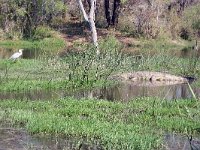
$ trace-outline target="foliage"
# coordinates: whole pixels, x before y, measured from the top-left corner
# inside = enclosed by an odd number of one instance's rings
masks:
[[[46,38],[50,38],[53,37],[53,31],[49,28],[51,27],[42,26],[38,26],[35,31],[33,36],[32,39],[38,40]]]
[[[69,71],[68,74],[68,79],[74,83],[88,84],[92,84],[99,80],[101,80],[105,82],[107,82],[107,78],[113,73],[117,71],[123,71],[127,70],[127,68],[131,69],[135,64],[134,60],[137,59],[133,56],[128,56],[124,54],[121,52],[121,48],[119,43],[116,39],[112,37],[109,37],[104,40],[100,42],[99,48],[100,50],[100,54],[96,56],[96,50],[95,46],[87,45],[84,47],[80,47],[85,49],[83,51],[75,52],[69,52],[65,59],[68,66],[67,70]]]
[[[156,20],[157,14],[157,13],[154,9],[154,8],[145,9],[139,8],[136,14],[136,18],[134,22],[136,33],[135,33],[136,35],[134,36],[142,36],[148,38],[156,38],[158,36],[159,32],[159,27],[158,20]]]
[[[9,1],[4,1],[0,2],[0,24],[1,22],[0,27],[3,28],[6,33],[11,34],[9,38],[12,38],[12,34],[13,32],[17,32],[21,33],[24,37],[31,37],[33,34],[38,25],[43,25],[51,22],[52,19],[57,16],[62,15],[63,12],[67,10],[63,2],[59,0],[46,0],[48,1],[37,0],[31,1],[33,0],[20,0],[22,1],[15,0],[11,0]]]
[[[19,48],[30,49],[37,49],[42,51],[43,50],[47,52],[47,51],[50,52],[55,52],[55,51],[63,49],[66,45],[65,46],[65,41],[62,39],[55,37],[51,38],[47,38],[40,40],[14,40],[16,41],[10,40],[4,40],[0,41],[0,46],[4,48],[8,48],[15,49]]]
[[[200,15],[199,17],[200,11],[200,4],[196,4],[198,5],[193,6],[190,8],[186,9],[183,15],[183,19],[181,36],[185,39],[191,39],[196,37],[200,37],[199,32],[200,34]]]
[[[171,33],[172,39],[177,39],[179,35],[180,30],[181,26],[180,28],[181,23],[181,19],[179,18],[178,14],[175,13],[175,10],[170,13],[170,17],[169,18],[170,20],[169,25],[170,23],[170,28],[169,29]]]
[[[190,56],[186,56],[186,58],[182,58],[178,54],[186,51],[190,52],[194,52],[190,45],[187,49],[188,42],[181,43],[172,43],[166,39],[154,40],[141,40],[139,44],[140,51],[138,55],[121,52],[122,47],[123,48],[119,41],[112,37],[108,37],[103,40],[101,40],[99,46],[100,54],[96,56],[96,49],[91,45],[86,45],[75,43],[74,47],[82,50],[78,51],[73,50],[68,52],[64,58],[53,57],[58,50],[62,50],[65,46],[64,41],[54,38],[48,38],[38,41],[0,41],[0,46],[7,48],[20,48],[37,50],[39,53],[39,60],[21,60],[17,63],[13,63],[6,60],[0,61],[0,70],[1,68],[0,79],[1,83],[0,90],[6,91],[19,90],[25,89],[29,87],[32,89],[39,88],[43,89],[50,88],[84,88],[88,87],[101,86],[104,84],[109,83],[107,79],[111,75],[117,73],[145,70],[167,72],[177,75],[186,76],[193,76],[198,77],[200,76],[199,67],[200,66],[197,55],[195,52]],[[45,74],[45,77],[42,75]]]
[[[180,36],[185,39],[191,40],[195,36],[199,36],[199,4],[193,6],[191,1],[184,7],[181,13],[178,12],[181,6],[178,2],[170,2],[169,0],[161,1],[162,0],[147,1],[139,3],[139,1],[131,1],[123,0],[120,5],[122,9],[118,13],[123,14],[119,16],[119,22],[118,29],[125,31],[137,37],[154,38],[158,38],[162,33],[163,28],[166,32],[164,34],[171,33],[172,38],[176,40]],[[28,38],[36,36],[36,39],[42,36],[37,37],[34,32],[41,32],[41,34],[45,32],[45,30],[41,31],[40,25],[41,26],[61,27],[61,23],[64,28],[66,23],[66,18],[69,17],[68,19],[78,19],[77,14],[75,2],[70,1],[52,0],[43,1],[41,0],[19,0],[13,0],[9,1],[0,1],[0,28],[4,30],[1,38],[14,39],[19,39],[23,37]],[[103,25],[105,28],[105,23],[106,17],[103,13],[101,16],[104,7],[102,1],[98,5],[98,14],[96,22]],[[69,10],[67,9],[67,5],[69,5]],[[38,25],[40,29],[37,30]]]
[[[102,100],[84,99],[79,100],[72,98],[66,98],[64,99],[57,99],[45,101],[10,100],[4,100],[0,101],[0,106],[1,110],[0,117],[0,121],[7,122],[14,126],[24,127],[31,133],[45,135],[50,134],[58,137],[60,135],[65,135],[65,137],[75,138],[79,141],[85,140],[90,142],[88,143],[96,143],[104,149],[116,149],[114,150],[122,149],[126,150],[135,149],[145,150],[156,149],[162,149],[163,139],[163,134],[167,132],[174,132],[189,135],[194,135],[199,132],[198,128],[200,124],[199,118],[200,113],[199,112],[200,102],[192,100],[168,101],[162,100],[155,98],[138,98],[126,103],[114,102],[110,102]]]

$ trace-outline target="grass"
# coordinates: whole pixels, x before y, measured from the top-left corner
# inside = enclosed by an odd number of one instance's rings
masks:
[[[137,53],[141,54],[145,56],[151,55],[156,55],[162,53],[168,54],[168,55],[172,56],[177,55],[175,56],[179,56],[179,53],[183,50],[187,50],[191,49],[191,47],[195,45],[195,41],[191,42],[193,41],[178,40],[174,40],[174,41],[168,38],[149,39],[147,39],[139,38],[141,39],[130,40],[129,44],[126,46],[125,46],[124,50],[130,52]]]
[[[64,71],[60,69],[62,68],[56,67],[52,67],[49,59],[49,62],[45,61],[37,60],[28,60],[22,59],[17,62],[11,62],[7,60],[4,60],[0,61],[0,71],[1,69],[0,76],[0,83],[1,81],[0,90],[3,91],[24,90],[24,89],[45,88],[51,87],[52,83],[61,82],[60,78],[64,78]]]
[[[95,49],[91,46],[85,46],[85,51],[81,52],[70,52],[67,56],[63,58],[53,57],[51,58],[46,56],[46,57],[39,59],[21,59],[16,63],[5,60],[0,60],[0,91],[8,91],[32,89],[63,88],[90,88],[94,86],[101,86],[108,83],[108,76],[116,73],[123,72],[139,71],[144,70],[166,72],[176,75],[189,77],[194,77],[198,78],[200,74],[199,70],[200,66],[199,59],[195,56],[187,58],[182,58],[174,56],[170,56],[166,53],[161,53],[154,55],[149,55],[145,57],[137,58],[137,56],[124,54],[118,51],[120,46],[116,42],[112,37],[111,40],[108,39],[102,43],[101,47],[103,47],[100,56],[96,56]]]
[[[54,136],[65,136],[75,138],[79,141],[86,138],[89,142],[98,144],[105,149],[139,149],[143,150],[154,149],[162,149],[163,143],[163,136],[166,132],[170,133],[175,132],[182,134],[191,135],[199,134],[199,129],[200,123],[199,119],[200,115],[199,109],[200,105],[199,101],[193,100],[166,101],[155,98],[137,98],[127,103],[114,102],[110,102],[102,100],[65,98],[66,99],[58,99],[42,101],[14,100],[0,100],[0,120],[1,124],[6,122],[15,127],[23,127],[33,134],[45,135],[50,134]],[[101,86],[109,83],[107,77],[112,74],[119,72],[126,72],[142,70],[159,71],[165,71],[177,75],[199,77],[199,72],[200,64],[198,59],[186,58],[181,58],[169,55],[170,54],[165,52],[175,47],[173,45],[167,44],[163,46],[162,42],[153,41],[144,41],[142,50],[148,52],[156,50],[157,55],[146,55],[138,59],[136,56],[123,54],[117,51],[122,47],[112,38],[100,42],[101,56],[96,56],[93,47],[85,45],[85,52],[69,53],[65,58],[49,57],[45,57],[42,59],[21,59],[15,63],[7,60],[0,60],[0,91],[19,91],[35,89],[62,88],[68,90],[72,88],[76,89],[81,88],[91,88],[95,86]],[[40,41],[0,41],[0,46],[4,47],[27,48],[32,47],[45,49],[48,54],[49,51],[57,51],[63,48],[63,41],[56,39],[46,38]],[[177,48],[181,49],[182,45]]]
[[[199,77],[200,74],[199,69],[200,66],[199,59],[196,60],[192,58],[182,58],[174,56],[169,56],[169,55],[164,53],[160,53],[160,54],[145,57],[140,60],[138,66],[133,70],[148,70],[153,71],[168,72],[172,74],[178,75],[181,76],[186,76]]]
[[[0,91],[21,91],[35,89],[65,89],[67,88],[68,90],[72,88],[90,88],[95,86],[99,86],[111,84],[111,80],[109,83],[109,81],[105,83],[105,80],[94,80],[92,79],[86,83],[86,82],[82,83],[81,76],[82,74],[74,76],[78,79],[72,81],[68,79],[69,68],[67,63],[63,60],[55,58],[50,59],[50,58],[47,59],[40,60],[32,59],[21,59],[16,62],[11,62],[8,60],[0,60]]]
[[[147,52],[151,53],[155,52],[153,53],[171,52],[172,52],[175,51],[173,52],[179,51],[185,48],[185,47],[192,46],[193,43],[194,45],[194,43],[183,40],[179,40],[173,41],[169,39],[161,38],[159,39],[142,40],[141,41],[141,47],[143,50],[143,51],[147,53]]]
[[[56,51],[64,49],[66,45],[65,44],[64,40],[60,38],[52,37],[54,38],[45,38],[41,40],[4,40],[0,41],[0,47],[4,48],[8,48],[21,49],[21,48],[25,49],[29,48],[27,49],[38,49],[43,50],[47,52]]]
[[[145,150],[150,149],[158,149],[162,147],[163,137],[164,133],[169,132],[176,132],[181,134],[192,135],[199,134],[199,130],[200,122],[198,118],[200,117],[200,103],[193,100],[165,101],[154,98],[138,98],[126,103],[114,102],[110,102],[102,100],[84,99],[79,100],[71,98],[65,98],[67,99],[62,99],[47,101],[36,101],[14,100],[4,100],[0,102],[1,113],[0,114],[0,120],[3,122],[9,122],[13,126],[18,126],[26,128],[30,133],[42,135],[50,134],[59,136],[63,135],[68,137],[77,138],[80,140],[85,138],[92,143],[98,142],[104,149],[141,149]]]

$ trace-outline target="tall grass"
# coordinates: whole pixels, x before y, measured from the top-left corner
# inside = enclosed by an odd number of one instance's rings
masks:
[[[122,50],[123,48],[121,44],[113,37],[108,37],[104,40],[100,41],[99,47],[100,51],[100,55],[96,55],[96,49],[91,45],[76,44],[74,46],[82,50],[78,51],[68,51],[67,55],[61,58],[52,56],[52,57],[47,56],[45,52],[43,59],[37,60],[21,60],[17,63],[9,63],[5,60],[0,60],[0,82],[2,83],[0,86],[0,90],[19,90],[24,88],[29,87],[33,89],[37,87],[44,88],[84,88],[88,87],[101,86],[109,83],[108,77],[115,73],[119,73],[137,71],[145,70],[166,72],[171,73],[176,75],[198,77],[200,72],[199,71],[200,66],[199,59],[195,53],[190,57],[186,58],[182,58],[174,56],[170,56],[165,50],[156,54],[148,54],[138,56],[138,55],[124,53]],[[54,49],[47,49],[52,41],[51,39],[44,39],[46,42],[46,46],[41,40],[41,43],[37,42],[39,45],[43,45],[45,50],[46,48],[48,52]]]
[[[108,77],[115,72],[131,70],[136,63],[135,62],[136,58],[133,56],[129,56],[125,54],[122,53],[121,48],[119,44],[116,39],[110,37],[103,41],[101,42],[99,47],[100,51],[100,55],[96,55],[96,50],[94,46],[88,45],[85,47],[80,47],[84,50],[83,51],[73,52],[69,52],[65,59],[65,60],[68,65],[68,80],[74,83],[87,84],[92,84],[97,81],[100,81],[107,82]]]

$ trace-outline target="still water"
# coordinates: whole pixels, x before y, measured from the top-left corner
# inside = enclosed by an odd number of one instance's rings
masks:
[[[119,101],[126,102],[131,100],[137,97],[157,97],[168,100],[181,99],[192,98],[192,95],[187,84],[180,84],[156,86],[150,83],[146,83],[141,83],[134,84],[128,83],[121,83],[117,85],[111,87],[107,87],[89,90],[70,91],[64,90],[35,90],[19,92],[0,92],[0,100],[7,99],[18,99],[41,100],[45,100],[65,98],[65,97],[72,96],[78,98],[88,98],[105,99],[111,101]],[[89,149],[96,150],[101,150],[102,148],[97,145],[88,145],[86,141],[84,141],[80,144],[77,145],[77,141],[73,139],[57,137],[52,137],[44,136],[46,137],[32,136],[25,131],[21,129],[7,128],[0,128],[0,150],[13,149],[17,150],[38,149],[56,150],[67,149],[80,149],[85,150]],[[190,150],[193,148],[200,149],[200,138],[196,139],[194,137],[191,141],[187,136],[182,136],[174,134],[165,134],[164,137],[164,142],[163,149],[170,150]],[[25,49],[23,52],[22,58],[27,59],[34,59],[39,57],[39,51],[35,49]],[[0,59],[6,59],[10,57],[13,53],[18,51],[13,49],[0,49]],[[190,57],[190,51],[182,50],[184,51],[179,51],[176,55],[180,57]],[[200,88],[193,88],[194,92],[197,97],[200,97]]]
[[[111,101],[119,101],[126,102],[134,98],[139,97],[157,97],[168,100],[179,99],[183,99],[192,98],[192,94],[187,84],[180,84],[161,86],[157,86],[145,83],[138,84],[140,83],[135,84],[127,83],[121,83],[117,85],[109,87],[105,87],[96,89],[86,90],[73,91],[69,92],[68,90],[35,90],[19,92],[0,92],[0,99],[19,99],[38,100],[42,100],[59,99],[67,97],[84,98],[90,98],[103,99]],[[194,88],[193,90],[197,97],[200,97],[200,88]]]
[[[200,50],[196,51],[192,48],[184,48],[181,50],[176,50],[178,51],[173,50],[169,50],[167,53],[170,55],[175,56],[182,58],[193,58],[194,56],[196,57],[200,57]],[[24,49],[22,57],[24,59],[35,59],[45,55],[47,55],[48,54],[44,52],[46,51],[41,48],[22,48]],[[18,51],[18,49],[10,48],[8,48],[0,47],[0,59],[7,59],[14,53]],[[145,53],[141,51],[136,51],[132,49],[130,50],[125,50],[124,53],[127,53],[131,55],[141,56],[142,54],[143,56],[150,55],[154,55],[158,52],[156,51],[154,52],[153,50],[148,53],[146,51]],[[64,57],[66,55],[67,51],[65,49],[58,54],[62,57]],[[50,53],[49,51],[48,53]]]
[[[32,136],[30,135],[25,131],[21,129],[7,128],[0,128],[0,150],[11,150],[9,149],[18,150],[48,150],[99,150],[103,150],[103,148],[97,144],[88,144],[88,142],[83,140],[81,141],[76,140],[68,138],[61,137],[41,136]],[[200,148],[200,140],[196,138],[192,138],[184,135],[178,135],[174,133],[170,134],[168,133],[164,135],[164,142],[162,146],[162,150],[199,150]]]
[[[0,150],[75,150],[79,149],[84,150],[99,150],[103,149],[99,146],[95,145],[87,144],[87,141],[80,141],[70,138],[72,139],[62,137],[40,136],[32,136],[25,131],[21,129],[7,128],[0,128]]]
[[[34,59],[39,57],[42,52],[42,50],[31,48],[33,49],[28,48],[30,49],[27,48],[23,50],[23,54],[22,54],[21,58],[26,59]],[[0,59],[6,59],[10,58],[10,56],[16,52],[18,52],[18,49],[8,48],[1,48],[0,46]]]

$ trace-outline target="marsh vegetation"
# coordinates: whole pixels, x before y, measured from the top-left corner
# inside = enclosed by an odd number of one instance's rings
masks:
[[[7,2],[0,2],[0,95],[0,132],[15,130],[32,137],[39,137],[40,141],[49,137],[55,141],[70,141],[59,149],[82,149],[86,148],[95,149],[122,149],[126,150],[139,149],[143,150],[152,149],[170,149],[166,136],[174,134],[178,137],[186,137],[188,144],[187,148],[199,148],[200,124],[200,108],[199,93],[200,85],[199,36],[199,1],[187,2],[184,6],[180,5],[180,11],[178,2],[171,3],[167,1],[155,1],[151,4],[142,3],[141,9],[138,2],[125,1],[120,3],[122,16],[118,18],[118,22],[113,23],[109,22],[109,16],[101,18],[101,11],[97,12],[96,21],[99,55],[96,48],[91,42],[90,34],[87,23],[81,21],[80,15],[77,11],[77,5],[70,1],[48,1],[44,4],[39,0],[34,0],[31,6],[26,0],[18,2],[14,0],[13,3]],[[150,84],[130,83],[120,87],[118,80],[113,80],[113,75],[135,71],[150,71],[163,72],[193,80],[192,84],[184,84],[177,88],[169,87],[169,90],[164,90],[158,86],[152,86],[144,87]],[[9,61],[9,57],[20,48],[24,49],[22,57],[16,61]],[[29,98],[36,90],[47,96],[42,97]],[[135,85],[142,89],[136,96],[128,97],[136,92]],[[166,95],[171,91],[178,95],[168,99]],[[4,93],[15,93],[13,97],[5,98]],[[47,150],[53,147],[47,141]],[[103,1],[96,7],[101,10]],[[112,93],[112,88],[117,88],[118,92]],[[116,99],[108,99],[112,96],[116,94]],[[129,5],[137,8],[134,12]],[[95,89],[100,96],[95,97]],[[73,92],[83,96],[76,97]],[[87,96],[81,92],[89,91]],[[84,3],[86,9],[90,3]],[[28,145],[27,149],[35,148]],[[16,96],[19,92],[23,96]],[[154,94],[148,94],[152,90]],[[145,90],[146,94],[141,94]],[[58,95],[54,97],[50,94]],[[121,98],[120,94],[125,96]],[[168,6],[167,10],[164,6]]]

